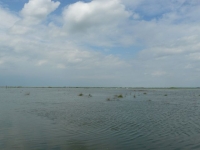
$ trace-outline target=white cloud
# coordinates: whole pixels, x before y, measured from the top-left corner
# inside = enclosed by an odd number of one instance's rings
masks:
[[[23,9],[21,11],[21,16],[22,14],[24,21],[23,19],[23,23],[28,24],[37,24],[44,20],[47,16],[48,15],[56,9],[57,9],[60,4],[60,2],[55,2],[51,0],[29,0],[29,2],[25,4]]]
[[[142,1],[124,0],[94,0],[90,2],[78,2],[64,7],[62,14],[57,14],[48,21],[48,16],[59,6],[59,2],[55,2],[50,0],[30,0],[24,7],[20,13],[22,18],[7,9],[0,7],[1,20],[0,25],[0,69],[6,69],[3,74],[8,74],[30,76],[36,76],[44,78],[47,73],[53,79],[59,78],[63,81],[72,81],[78,85],[80,83],[87,86],[89,84],[93,86],[97,85],[124,86],[166,86],[195,85],[199,82],[200,39],[199,15],[200,6],[192,1],[181,0],[177,1],[141,0]],[[124,55],[126,50],[122,49],[126,46],[128,52],[135,51],[137,52],[129,54],[128,59]],[[113,49],[110,51],[102,51],[105,49]],[[141,47],[142,50],[138,50],[136,46]],[[160,6],[165,7],[160,10]],[[152,14],[148,14],[152,9]],[[43,22],[49,22],[47,25]]]
[[[127,19],[130,15],[130,13],[129,12],[125,10],[125,6],[118,0],[108,0],[110,1],[104,0],[94,0],[88,3],[82,2],[80,1],[70,5],[64,9],[63,14],[64,19],[65,23],[64,25],[68,30],[79,31],[84,31],[93,28],[98,28],[102,27],[102,29],[110,26],[118,24],[122,21]]]
[[[14,26],[12,25],[20,19],[14,14],[10,12],[9,11],[9,10],[4,8],[0,6],[0,17],[1,15],[0,20],[0,29],[4,29],[4,30],[8,28]]]
[[[28,33],[31,34],[38,31],[35,30],[38,30],[37,27],[42,25],[41,23],[46,21],[48,15],[52,12],[57,9],[60,4],[60,2],[55,2],[51,0],[29,0],[29,2],[25,4],[23,8],[20,12],[21,16],[15,24],[10,28],[9,32],[12,34],[24,34]]]
[[[125,5],[119,0],[94,0],[90,2],[78,2],[71,4],[64,8],[62,15],[63,19],[63,28],[59,32],[56,29],[54,33],[60,35],[73,39],[73,41],[78,41],[79,44],[85,45],[100,46],[111,47],[119,45],[129,45],[134,39],[127,42],[123,40],[126,39],[125,35],[131,34],[128,31],[126,34],[126,29],[128,21],[132,14],[130,11],[127,11]]]

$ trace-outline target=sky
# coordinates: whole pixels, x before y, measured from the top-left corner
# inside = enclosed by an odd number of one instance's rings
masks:
[[[200,0],[93,0],[87,0],[83,1],[71,0],[0,0],[0,86],[64,86],[105,87],[200,87]]]

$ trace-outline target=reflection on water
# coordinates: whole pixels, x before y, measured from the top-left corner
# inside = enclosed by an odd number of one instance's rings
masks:
[[[0,150],[7,150],[13,149],[20,150],[47,150],[51,149],[56,150],[103,150],[101,149],[114,150],[120,149],[127,150],[137,149],[144,150],[155,150],[192,149],[196,150],[200,149],[200,91],[197,89],[149,89],[97,88],[6,88],[0,88]],[[83,95],[79,96],[81,92]]]

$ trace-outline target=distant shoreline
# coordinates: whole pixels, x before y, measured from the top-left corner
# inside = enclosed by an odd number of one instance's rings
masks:
[[[65,86],[61,87],[63,86],[58,87],[60,86],[0,86],[0,88],[115,88],[130,89],[200,89],[200,87],[72,87],[68,86],[70,87]]]

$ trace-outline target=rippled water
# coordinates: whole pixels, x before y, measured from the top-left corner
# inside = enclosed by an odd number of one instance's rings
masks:
[[[103,88],[6,88],[0,88],[0,150],[7,150],[13,149],[18,150],[84,150],[131,150],[183,150],[200,150],[200,89],[147,89]],[[81,92],[84,96],[78,96]],[[123,96],[121,99],[120,94]]]

